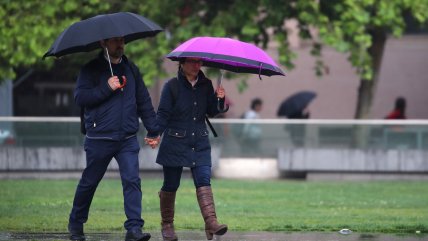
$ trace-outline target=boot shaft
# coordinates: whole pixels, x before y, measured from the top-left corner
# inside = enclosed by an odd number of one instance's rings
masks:
[[[204,219],[205,223],[205,227],[207,239],[209,240],[213,239],[214,234],[218,235],[222,235],[227,232],[227,225],[219,224],[217,220],[212,190],[210,186],[206,186],[198,188],[196,191],[197,195],[198,203],[200,207],[201,213]]]
[[[198,203],[200,207],[202,215],[205,221],[206,221],[211,218],[216,218],[215,207],[212,191],[211,187],[209,186],[204,186],[196,189]]]
[[[174,219],[174,215],[175,203],[176,192],[166,192],[161,190],[159,193],[160,201],[160,211],[161,213],[162,223],[173,223]]]
[[[164,241],[176,241],[178,240],[177,236],[175,232],[173,221],[174,221],[174,216],[175,202],[176,192],[166,192],[161,190],[159,193],[160,202],[161,222],[161,233]]]

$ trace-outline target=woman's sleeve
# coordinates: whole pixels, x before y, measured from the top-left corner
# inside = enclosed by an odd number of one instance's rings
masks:
[[[221,109],[224,109],[225,98],[222,98],[218,99],[214,90],[211,80],[208,79],[209,84],[208,91],[207,90],[208,95],[207,102],[208,100],[207,107],[207,113],[209,117],[214,117],[218,114],[220,113],[218,109],[218,104]]]
[[[174,102],[171,89],[171,80],[164,84],[161,95],[160,101],[157,112],[156,118],[159,128],[159,134],[162,134],[165,130],[166,129],[171,116],[174,105]]]

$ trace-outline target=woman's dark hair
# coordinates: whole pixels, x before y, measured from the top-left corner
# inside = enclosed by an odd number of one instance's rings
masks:
[[[183,58],[179,58],[178,65],[178,71],[181,72],[182,70],[182,69],[181,65],[185,63],[186,58],[185,57]]]
[[[406,101],[404,97],[398,97],[396,100],[395,105],[395,109],[399,110],[403,113],[404,113],[406,106]]]
[[[250,106],[252,110],[255,110],[256,106],[261,105],[262,105],[262,100],[260,98],[256,98],[252,100],[251,105],[252,106]]]
[[[186,59],[184,56],[183,58],[179,58],[179,65],[184,64],[186,60]]]

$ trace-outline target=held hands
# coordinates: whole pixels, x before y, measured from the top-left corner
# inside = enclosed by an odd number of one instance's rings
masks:
[[[126,77],[124,76],[120,77],[123,79],[123,83],[121,85],[121,83],[118,76],[113,76],[108,79],[108,83],[111,89],[114,91],[117,89],[122,88],[126,85]]]
[[[156,148],[160,141],[160,136],[158,136],[153,138],[145,137],[144,140],[147,145],[150,145],[151,148],[154,149]]]
[[[224,90],[223,86],[220,85],[217,89],[216,92],[218,98],[224,98],[225,96],[225,88]]]

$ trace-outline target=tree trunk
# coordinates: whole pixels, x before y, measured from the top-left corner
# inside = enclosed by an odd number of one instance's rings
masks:
[[[384,48],[386,41],[386,33],[382,28],[377,28],[369,32],[372,38],[372,46],[367,50],[372,58],[373,79],[369,80],[365,79],[360,79],[360,86],[358,91],[358,95],[357,106],[355,116],[356,119],[368,119],[369,117],[371,107],[374,93],[376,89],[380,69],[383,55]]]
[[[356,119],[368,119],[369,117],[375,90],[376,90],[377,83],[383,55],[384,48],[386,41],[386,32],[382,29],[379,28],[369,32],[372,38],[372,46],[367,50],[372,58],[373,79],[369,80],[365,79],[360,79],[360,86],[358,92],[358,98],[356,111],[355,116]],[[367,147],[369,135],[370,130],[368,126],[362,126],[358,125],[354,127],[353,143],[353,147],[365,149]]]

